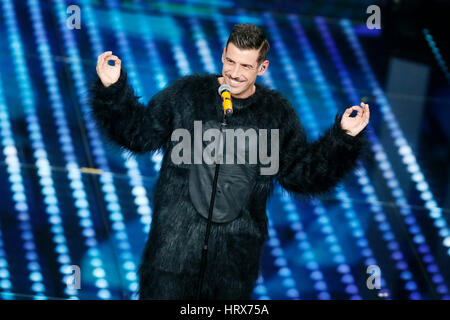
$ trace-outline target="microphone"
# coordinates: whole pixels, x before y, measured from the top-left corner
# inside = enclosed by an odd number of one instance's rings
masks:
[[[224,114],[227,115],[231,115],[233,112],[233,110],[231,98],[231,87],[227,84],[223,84],[219,87],[218,92],[221,97],[222,97],[223,101],[223,106]]]

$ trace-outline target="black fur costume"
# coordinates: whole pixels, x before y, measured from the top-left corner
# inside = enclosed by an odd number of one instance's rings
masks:
[[[223,114],[220,97],[217,90],[220,85],[215,74],[185,76],[156,94],[146,107],[139,103],[132,87],[128,84],[126,71],[122,70],[119,81],[109,87],[104,87],[99,78],[92,84],[90,95],[93,115],[99,127],[108,138],[127,150],[139,155],[162,148],[164,157],[154,195],[152,223],[139,270],[140,286],[140,299],[195,299],[206,226],[206,219],[198,213],[192,203],[189,193],[189,164],[176,165],[171,161],[170,152],[175,143],[171,141],[172,131],[177,128],[188,128],[192,130],[194,120],[221,122]],[[358,158],[367,142],[365,129],[355,137],[348,135],[340,126],[341,115],[337,113],[334,125],[315,142],[308,143],[296,112],[288,101],[277,92],[256,83],[256,92],[247,99],[233,99],[234,112],[228,123],[236,127],[279,128],[280,146],[279,172],[275,175],[258,175],[247,202],[243,206],[239,217],[227,223],[213,223],[209,240],[208,261],[202,293],[202,299],[250,299],[258,276],[262,248],[268,235],[266,209],[266,202],[273,190],[274,180],[291,193],[313,196],[327,192],[355,167]]]

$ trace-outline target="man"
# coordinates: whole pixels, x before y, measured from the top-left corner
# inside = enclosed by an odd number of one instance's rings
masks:
[[[364,130],[369,120],[369,107],[365,104],[348,108],[342,116],[336,115],[334,125],[316,142],[307,144],[305,133],[291,104],[279,93],[255,82],[256,78],[266,73],[269,63],[266,58],[270,46],[262,31],[252,24],[241,24],[234,27],[222,55],[222,75],[193,75],[181,78],[165,89],[157,93],[146,106],[140,104],[127,80],[126,72],[121,69],[121,60],[109,51],[98,56],[97,69],[98,79],[92,87],[92,112],[99,126],[109,139],[135,154],[142,154],[159,149],[164,150],[164,158],[154,195],[154,206],[152,223],[139,270],[140,284],[140,299],[196,299],[202,250],[205,237],[209,206],[213,189],[214,164],[173,162],[173,152],[177,146],[174,131],[182,127],[194,136],[195,121],[201,121],[204,130],[220,128],[224,113],[218,89],[223,83],[230,86],[234,113],[228,118],[227,129],[259,129],[278,130],[278,136],[271,136],[271,151],[278,149],[279,167],[274,174],[264,175],[257,170],[262,164],[220,164],[208,245],[207,262],[201,294],[202,299],[250,299],[259,272],[261,251],[267,236],[266,201],[272,192],[274,180],[288,191],[311,196],[326,192],[355,167],[357,159],[366,143]],[[248,155],[251,150],[246,145],[242,150]],[[107,65],[109,60],[116,61],[114,66]],[[358,115],[349,117],[354,109]]]

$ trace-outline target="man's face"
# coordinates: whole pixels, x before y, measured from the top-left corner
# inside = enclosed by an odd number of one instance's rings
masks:
[[[246,98],[254,92],[254,85],[257,76],[264,74],[270,61],[266,60],[260,64],[257,63],[259,52],[257,49],[246,49],[244,50],[240,49],[230,42],[223,52],[222,57],[223,66],[222,75],[225,83],[231,86],[232,96],[239,98]]]

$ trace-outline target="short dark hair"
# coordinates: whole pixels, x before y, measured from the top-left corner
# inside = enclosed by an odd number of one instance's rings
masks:
[[[270,46],[268,40],[267,40],[263,31],[255,25],[249,23],[247,24],[236,24],[233,29],[227,41],[226,48],[230,42],[240,49],[259,49],[259,55],[257,61],[258,64],[262,63],[266,59]]]

